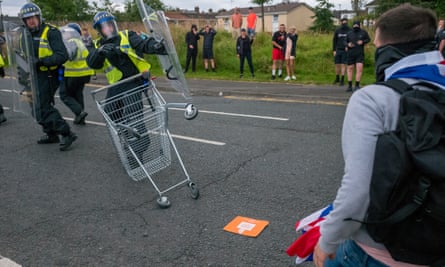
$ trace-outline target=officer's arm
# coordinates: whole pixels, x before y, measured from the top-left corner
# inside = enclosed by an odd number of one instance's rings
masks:
[[[68,59],[68,54],[61,35],[60,31],[54,28],[50,28],[48,32],[48,41],[53,53],[52,55],[41,59],[43,65],[48,67],[51,66],[56,66],[64,64]]]
[[[156,41],[153,37],[149,37],[144,40],[138,35],[134,32],[129,30],[128,35],[129,41],[132,48],[136,50],[137,53],[154,54],[165,54],[165,49],[163,45]]]
[[[90,68],[95,69],[102,69],[105,61],[105,56],[99,53],[99,50],[97,49],[93,46],[93,47],[90,51],[86,59],[87,64]]]

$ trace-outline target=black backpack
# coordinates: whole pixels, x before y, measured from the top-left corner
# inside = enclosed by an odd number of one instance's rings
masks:
[[[379,84],[386,85],[401,94],[399,116],[396,130],[380,135],[376,145],[375,158],[370,188],[370,202],[366,219],[364,223],[369,234],[376,242],[383,243],[395,260],[416,264],[436,266],[445,266],[445,91],[429,83],[420,82],[410,86],[402,80],[394,79]],[[419,90],[412,87],[416,85],[427,86],[431,91]]]

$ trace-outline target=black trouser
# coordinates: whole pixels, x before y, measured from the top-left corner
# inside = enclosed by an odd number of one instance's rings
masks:
[[[49,135],[56,135],[60,134],[64,136],[69,135],[70,131],[70,127],[62,117],[59,112],[54,106],[54,96],[57,89],[60,83],[58,79],[57,73],[57,69],[56,71],[37,71],[37,92],[38,94],[37,99],[34,103],[36,111],[36,118],[38,122],[42,127],[44,132]]]
[[[59,90],[59,94],[61,99],[64,103],[75,115],[79,115],[84,109],[84,100],[83,91],[86,83],[90,82],[90,76],[85,76],[81,77],[64,77],[64,81],[62,82]]]
[[[240,54],[240,74],[243,74],[244,68],[244,64],[246,58],[250,69],[250,71],[253,75],[254,74],[254,70],[252,60],[251,52],[245,52],[247,53]]]
[[[2,105],[0,103],[0,114],[3,114],[4,112]]]
[[[188,70],[190,63],[190,59],[192,62],[192,71],[195,71],[196,69],[196,62],[197,52],[198,52],[196,48],[194,49],[192,49],[188,48],[187,51],[186,61],[185,70],[186,71]]]

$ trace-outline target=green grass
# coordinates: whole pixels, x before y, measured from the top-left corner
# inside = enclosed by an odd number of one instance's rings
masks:
[[[296,72],[297,80],[293,83],[306,84],[331,84],[335,76],[332,49],[332,34],[323,34],[303,32],[299,34],[299,38],[297,43]],[[214,53],[217,70],[217,73],[205,72],[202,56],[202,37],[199,43],[197,62],[197,70],[195,73],[187,72],[186,78],[229,80],[240,80],[239,75],[239,60],[236,56],[235,42],[232,38],[230,33],[223,31],[219,31],[214,40]],[[271,75],[271,63],[272,65],[271,53],[272,47],[270,34],[260,33],[253,44],[253,61],[256,78],[251,78],[247,75],[241,80],[252,81],[269,82]],[[365,58],[364,71],[361,82],[362,85],[370,84],[375,82],[374,73],[374,47],[369,43],[365,49]],[[182,66],[185,67],[186,50],[185,39],[186,29],[178,26],[171,26],[171,32]],[[154,56],[148,56],[148,59],[153,66],[152,70],[155,75],[162,75],[161,69]],[[245,64],[245,72],[248,73],[247,61]],[[370,36],[373,37],[373,33],[369,32]],[[285,68],[283,65],[283,71],[285,74]]]

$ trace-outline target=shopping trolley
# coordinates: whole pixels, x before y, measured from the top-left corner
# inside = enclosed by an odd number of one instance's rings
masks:
[[[93,97],[101,114],[104,118],[112,140],[121,161],[127,173],[133,180],[138,181],[148,178],[159,195],[157,202],[160,208],[168,208],[171,204],[165,193],[186,183],[191,191],[191,197],[195,199],[199,198],[199,190],[196,184],[191,180],[168,129],[168,108],[185,108],[184,117],[189,120],[194,119],[198,114],[198,109],[191,103],[167,103],[157,89],[153,80],[151,81],[149,71],[125,79],[111,85],[103,87],[92,92]],[[160,189],[153,179],[152,175],[170,166],[172,162],[172,153],[176,156],[185,178],[173,185],[168,185],[166,189]],[[109,95],[110,90],[115,92]]]

